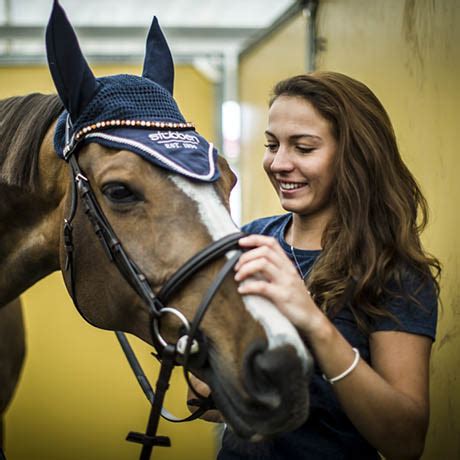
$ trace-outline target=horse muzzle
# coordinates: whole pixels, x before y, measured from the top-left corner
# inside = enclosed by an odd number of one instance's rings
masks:
[[[280,433],[294,430],[306,421],[309,414],[309,394],[308,387],[313,367],[313,362],[310,355],[307,366],[303,366],[295,349],[289,345],[284,345],[271,349],[267,348],[265,344],[260,342],[251,346],[245,354],[241,386],[229,384],[224,386],[223,382],[231,381],[228,377],[220,379],[215,373],[209,379],[217,407],[222,413],[226,421],[238,436],[253,441],[260,441]]]

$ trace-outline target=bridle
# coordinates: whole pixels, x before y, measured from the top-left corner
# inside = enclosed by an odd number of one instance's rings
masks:
[[[206,339],[200,330],[200,325],[215,295],[226,277],[235,265],[241,254],[237,241],[245,234],[238,232],[230,234],[212,243],[200,251],[182,265],[166,282],[156,295],[146,277],[125,250],[102,210],[88,180],[80,168],[73,148],[65,157],[70,167],[72,183],[72,188],[69,214],[64,220],[64,243],[66,254],[65,270],[69,275],[70,294],[78,310],[84,316],[77,303],[75,280],[73,233],[72,223],[77,211],[78,200],[80,197],[85,212],[109,259],[146,304],[152,316],[152,334],[157,357],[161,365],[154,392],[127,339],[123,332],[117,331],[116,335],[133,372],[151,405],[150,415],[145,433],[130,432],[126,440],[142,444],[140,460],[149,460],[154,446],[170,446],[170,438],[156,435],[160,416],[172,422],[182,422],[194,420],[213,407],[212,396],[205,397],[193,388],[188,375],[190,368],[198,369],[206,363],[208,353]],[[228,259],[221,268],[202,299],[191,322],[177,309],[169,306],[168,302],[174,293],[178,290],[202,268],[230,252]],[[182,366],[187,383],[198,397],[189,404],[197,405],[198,409],[188,417],[181,419],[175,417],[162,407],[172,371],[176,365]],[[159,325],[164,314],[175,315],[181,323],[180,337],[175,344],[169,343],[161,336]]]

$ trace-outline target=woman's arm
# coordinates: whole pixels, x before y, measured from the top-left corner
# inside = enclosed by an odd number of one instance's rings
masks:
[[[428,382],[431,339],[403,332],[377,332],[370,335],[371,367],[361,359],[356,368],[346,377],[332,386],[345,412],[355,426],[366,439],[388,459],[419,458],[422,452],[428,423],[429,409]],[[350,366],[356,356],[351,346],[329,320],[314,303],[292,264],[280,246],[273,238],[260,235],[252,235],[241,240],[240,246],[253,249],[243,254],[235,268],[235,278],[240,284],[239,293],[261,295],[272,301],[291,321],[305,338],[324,374],[329,378],[337,376]],[[247,279],[257,274],[262,275],[256,280]]]
[[[423,451],[429,416],[428,376],[431,338],[400,332],[378,332],[370,335],[370,349],[372,360],[372,368],[362,359],[354,370],[346,377],[333,385],[336,394],[346,414],[363,436],[388,459],[415,459],[420,457]],[[349,344],[330,322],[323,328],[323,333],[318,335],[310,342],[317,360],[324,373],[330,378],[343,372],[353,360],[354,354]]]

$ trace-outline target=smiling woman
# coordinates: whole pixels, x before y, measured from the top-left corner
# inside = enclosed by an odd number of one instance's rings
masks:
[[[263,166],[287,214],[255,220],[242,228],[250,235],[239,242],[246,250],[234,268],[240,294],[264,296],[287,316],[313,351],[318,363],[311,384],[311,413],[305,424],[297,430],[277,435],[268,441],[252,445],[237,438],[231,430],[226,430],[218,460],[345,459],[379,459],[378,450],[387,458],[419,458],[423,449],[428,420],[428,375],[430,351],[436,330],[439,262],[424,252],[419,237],[426,220],[426,203],[413,177],[400,157],[390,120],[380,102],[365,85],[347,76],[331,72],[319,72],[286,79],[276,85],[269,109]]]

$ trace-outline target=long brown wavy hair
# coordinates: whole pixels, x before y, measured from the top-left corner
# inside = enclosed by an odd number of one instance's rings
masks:
[[[332,133],[337,143],[336,164],[336,175],[333,194],[336,212],[323,234],[322,241],[323,250],[308,280],[309,288],[319,306],[333,316],[346,304],[350,307],[359,327],[364,331],[369,332],[369,320],[380,316],[392,316],[382,305],[386,296],[399,295],[415,298],[413,293],[405,293],[402,287],[404,277],[408,270],[421,279],[420,288],[424,282],[433,282],[438,296],[440,291],[438,281],[441,269],[439,261],[425,252],[421,244],[420,235],[427,223],[428,211],[427,203],[416,181],[401,158],[390,119],[381,103],[369,88],[360,82],[340,73],[330,72],[314,72],[283,80],[275,86],[270,104],[280,95],[298,97],[308,100],[324,118],[330,122]]]

